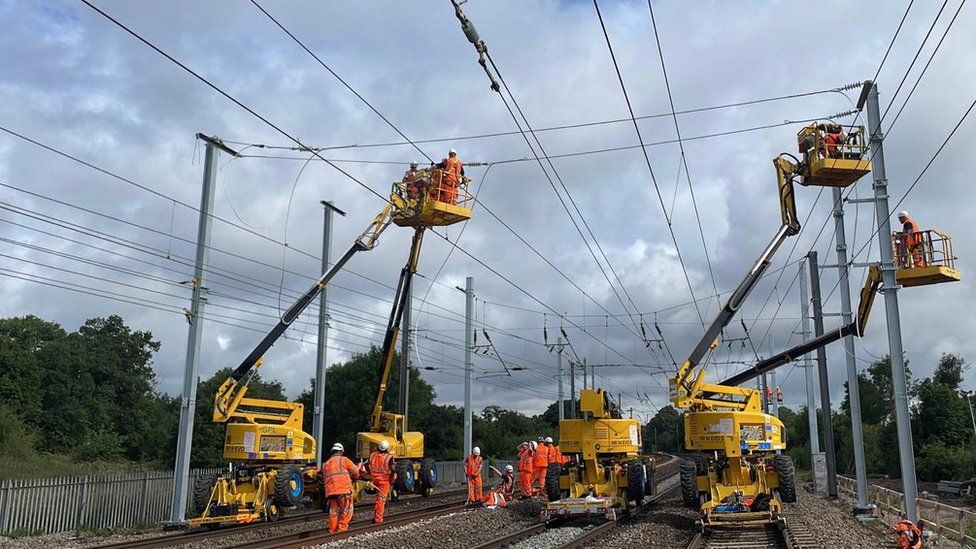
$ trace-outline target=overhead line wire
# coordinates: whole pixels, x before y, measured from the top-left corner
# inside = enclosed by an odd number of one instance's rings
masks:
[[[647,4],[649,9],[656,46],[666,88],[679,147],[681,161],[683,165],[697,224],[699,231],[709,274],[719,310],[722,306],[718,293],[717,286],[708,248],[705,238],[698,206],[684,148],[667,70],[652,4],[651,0],[648,0]],[[672,216],[673,214],[673,202],[672,204]]]
[[[636,119],[622,76],[597,0],[593,1],[606,42],[627,107],[647,166],[650,174],[653,185],[661,206],[676,253],[677,257],[693,300],[696,300],[694,288],[683,259],[673,227],[671,219],[668,215],[666,206],[645,146]],[[695,309],[702,324],[704,325],[704,318],[695,301]]]

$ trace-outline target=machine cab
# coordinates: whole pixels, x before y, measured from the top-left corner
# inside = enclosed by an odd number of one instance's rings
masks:
[[[945,233],[932,229],[909,233],[901,232],[892,233],[892,242],[897,284],[909,287],[957,281],[961,279],[961,273],[956,268],[956,258],[953,254],[951,238]]]
[[[404,415],[388,412],[383,412],[381,418],[381,432],[375,432],[369,431],[357,433],[356,448],[357,457],[368,459],[370,454],[377,450],[380,442],[386,440],[390,445],[391,451],[396,458],[418,459],[423,457],[424,435],[419,432],[404,431]]]
[[[468,220],[473,215],[468,203],[473,199],[468,191],[469,178],[464,177],[456,184],[450,181],[445,171],[434,167],[416,171],[413,175],[405,176],[403,180],[393,184],[390,198],[395,207],[393,222],[399,226],[424,227],[445,226]]]
[[[797,139],[799,152],[803,155],[801,184],[810,186],[847,187],[871,171],[871,164],[867,158],[863,126],[851,127],[846,128],[838,124],[830,123],[816,123],[804,127],[798,134]]]

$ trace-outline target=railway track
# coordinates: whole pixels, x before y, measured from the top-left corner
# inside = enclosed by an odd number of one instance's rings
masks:
[[[285,534],[229,546],[235,549],[296,549],[310,545],[316,545],[339,540],[358,535],[404,525],[418,521],[458,512],[468,508],[464,500],[460,500],[418,510],[399,513],[386,518],[383,523],[375,524],[370,518],[353,522],[347,531],[329,534],[326,530],[322,529]]]
[[[476,546],[472,549],[502,549],[543,534],[550,529],[586,523],[585,519],[571,519],[565,520],[556,518],[546,523],[536,524],[523,529]],[[575,549],[617,527],[619,521],[607,521],[585,530],[571,539],[555,545],[556,549]],[[677,474],[671,474],[661,481],[662,487],[657,495],[643,503],[642,507],[656,503],[676,491],[679,486]]]
[[[688,549],[811,549],[819,546],[814,538],[802,523],[791,521],[787,515],[782,522],[757,527],[716,529],[698,533],[688,545]]]
[[[194,530],[179,534],[151,537],[99,545],[91,549],[156,549],[166,547],[182,546],[187,544],[250,532],[275,529],[285,525],[300,524],[326,519],[327,515],[320,511],[312,511],[303,513],[286,516],[275,522],[258,522],[245,525],[224,527],[212,530]],[[419,496],[415,496],[388,503],[388,509],[394,513],[389,515],[390,521],[399,515],[395,512],[402,502],[409,502],[424,499]],[[445,492],[432,494],[432,497],[437,498],[466,494],[466,490],[453,490]],[[364,521],[355,521],[351,526],[362,523],[369,522],[371,518]],[[359,504],[371,506],[371,501]],[[432,508],[428,507],[417,511],[421,511]]]

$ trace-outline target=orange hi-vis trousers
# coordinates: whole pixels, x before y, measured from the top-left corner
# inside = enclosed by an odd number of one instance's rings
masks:
[[[383,522],[385,511],[386,502],[387,502],[391,486],[391,483],[376,482],[374,479],[373,483],[377,490],[377,492],[374,498],[374,522],[379,523]]]
[[[534,475],[532,483],[534,486],[537,482],[538,486],[537,493],[541,494],[545,494],[545,486],[546,480],[547,466],[534,466]]]
[[[329,508],[329,532],[333,533],[337,531],[342,532],[347,531],[352,518],[354,509],[353,498],[351,494],[336,496],[328,496]]]
[[[533,493],[532,483],[533,479],[533,474],[531,470],[520,470],[518,473],[520,490],[523,497],[531,497]]]
[[[480,503],[484,501],[482,489],[483,486],[481,474],[478,474],[473,476],[469,476],[467,480],[468,490],[467,503]]]

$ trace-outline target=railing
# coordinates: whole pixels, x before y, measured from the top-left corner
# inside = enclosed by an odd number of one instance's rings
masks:
[[[121,529],[155,525],[169,519],[173,485],[173,473],[169,471],[148,471],[128,474],[9,480],[0,482],[0,535],[15,533],[31,535],[80,530]],[[436,461],[439,485],[460,484],[465,482],[464,465],[458,461]],[[223,468],[212,469],[196,469],[191,471],[187,498],[188,516],[192,516],[192,489],[196,476],[221,473]],[[495,483],[495,479],[486,462],[482,471],[485,486]],[[492,463],[499,470],[515,462],[500,460]]]
[[[924,498],[915,498],[920,521],[924,521],[924,530],[933,531],[937,534],[940,547],[976,547],[976,514],[971,511],[951,506]],[[875,485],[868,485],[868,500],[879,508],[882,518],[888,524],[893,526],[900,518],[904,512],[904,495],[896,491]],[[856,480],[838,474],[837,478],[839,493],[856,500]]]
[[[849,127],[837,126],[833,135],[838,135],[838,140],[828,140],[827,124],[815,124],[803,128],[798,134],[798,142],[799,152],[808,154],[811,161],[827,158],[861,160],[867,152],[867,147],[865,143],[863,126]]]
[[[900,232],[892,234],[892,242],[895,264],[897,268],[917,268],[931,266],[940,266],[955,269],[956,258],[953,252],[951,238],[947,235],[936,230],[931,229],[923,231],[908,233]]]
[[[169,471],[148,471],[128,474],[9,480],[0,483],[0,534],[18,533],[36,534],[88,529],[130,528],[158,523],[169,518],[173,486],[173,473]],[[191,470],[189,486],[193,486],[193,479],[202,474],[220,473],[222,469]],[[192,498],[189,492],[187,496],[188,505]]]
[[[436,201],[467,208],[469,202],[474,200],[468,190],[469,178],[461,176],[456,186],[450,182],[446,171],[438,168],[429,168],[427,169],[419,170],[411,177],[393,184],[393,192],[418,211],[428,201]]]

